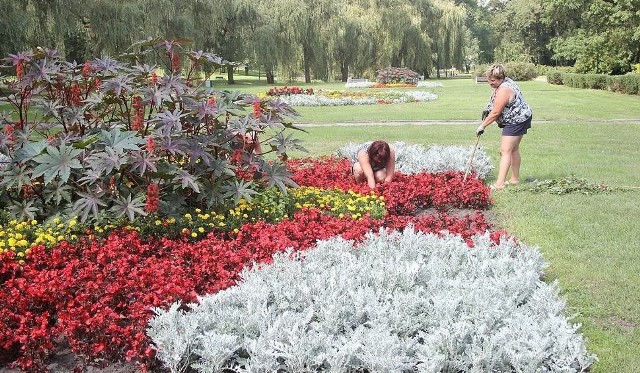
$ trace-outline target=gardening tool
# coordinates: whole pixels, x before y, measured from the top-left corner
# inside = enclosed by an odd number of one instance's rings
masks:
[[[472,164],[475,154],[477,148],[479,143],[480,137],[482,135],[477,135],[477,139],[466,168],[463,179],[463,183],[465,182],[468,175],[471,169]]]

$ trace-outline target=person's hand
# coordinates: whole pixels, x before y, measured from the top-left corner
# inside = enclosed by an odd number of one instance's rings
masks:
[[[485,129],[483,125],[482,124],[476,129],[476,133],[478,137],[479,136],[483,134]]]

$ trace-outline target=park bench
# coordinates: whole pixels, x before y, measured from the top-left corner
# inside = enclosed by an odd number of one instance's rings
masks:
[[[475,78],[475,82],[476,84],[478,83],[482,83],[480,82],[486,83],[488,80],[489,79],[485,76],[478,76],[476,77]]]

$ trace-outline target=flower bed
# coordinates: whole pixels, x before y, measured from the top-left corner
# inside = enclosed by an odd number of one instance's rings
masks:
[[[520,246],[503,231],[494,229],[481,210],[491,206],[489,190],[477,177],[468,178],[464,184],[461,171],[399,173],[395,181],[378,186],[372,195],[365,185],[355,183],[349,174],[350,163],[346,158],[328,157],[289,160],[287,164],[293,180],[302,187],[289,194],[295,208],[291,211],[273,195],[240,204],[232,210],[237,222],[225,214],[225,227],[219,227],[220,217],[215,217],[217,228],[193,237],[190,233],[170,239],[161,235],[166,228],[127,227],[104,232],[104,238],[95,234],[78,237],[77,242],[61,241],[48,250],[43,244],[32,247],[21,266],[14,251],[5,252],[0,259],[0,348],[1,364],[10,362],[26,371],[46,371],[46,357],[65,343],[87,364],[97,366],[117,361],[135,361],[143,369],[158,370],[160,363],[177,371],[193,361],[187,351],[169,356],[171,346],[186,335],[163,329],[168,317],[178,323],[187,303],[192,308],[203,299],[200,295],[244,291],[240,281],[250,268],[262,268],[274,262],[282,266],[282,252],[303,252],[320,244],[336,249],[337,236],[348,241],[346,248],[360,245],[364,252],[371,244],[372,231],[394,236],[406,230],[409,238],[416,231],[435,236],[418,236],[414,240],[453,242],[475,252],[503,252],[505,245],[512,248],[506,256],[518,261],[520,251],[535,258],[535,250]],[[546,322],[543,329],[521,329],[529,335],[555,329],[554,342],[565,337],[566,345],[554,345],[553,361],[575,360],[576,366],[587,366],[593,359],[584,353],[584,346],[563,318],[554,317],[555,323]],[[212,371],[212,355],[221,356],[219,362],[228,363],[240,361],[213,350],[216,346],[232,348],[227,337],[209,333],[197,341],[211,340],[203,345],[210,353],[198,353],[207,358],[191,368]],[[527,293],[527,299],[540,299],[540,310],[562,313],[550,290]],[[394,238],[381,245],[387,250],[385,258],[396,263],[392,253],[403,254]],[[496,343],[509,343],[513,352],[521,339],[509,339],[505,333],[511,328],[497,330]],[[520,278],[522,284],[529,280],[539,283],[540,266],[527,269],[534,275]],[[435,341],[446,329],[424,329],[413,325]],[[404,347],[409,342],[384,331],[391,344]],[[352,317],[353,330],[365,331],[366,320]],[[510,298],[493,294],[487,299],[504,299],[503,310],[509,309]],[[249,354],[253,362],[263,350],[256,348],[239,354]],[[292,352],[279,358],[289,364],[299,357]],[[504,320],[497,311],[483,316],[487,320]],[[375,339],[376,334],[363,334],[359,332],[349,337],[356,341],[367,336]],[[362,365],[372,370],[371,361],[355,354]],[[289,349],[292,344],[277,337],[273,342]],[[437,360],[442,362],[457,354],[450,350]],[[380,354],[379,362],[392,363],[391,355]],[[382,286],[376,292],[401,294]],[[464,328],[468,340],[488,334],[471,334]],[[293,293],[303,283],[287,283]],[[387,306],[366,308],[383,314]],[[263,303],[260,309],[267,313],[276,312]],[[539,315],[532,311],[521,313],[524,318]],[[293,306],[303,300],[293,297],[289,304]],[[153,309],[162,315],[162,319],[153,319]],[[235,343],[246,336],[229,336]],[[410,263],[418,268],[419,260],[410,259]],[[424,255],[430,254],[430,246],[422,250]],[[286,329],[277,329],[279,334],[286,335]],[[408,298],[388,299],[394,303]],[[207,219],[198,216],[198,225]],[[461,313],[461,323],[469,314]],[[477,345],[470,343],[466,349],[473,349]],[[574,355],[561,355],[571,349]],[[340,354],[329,354],[329,358],[337,358]],[[385,213],[378,212],[382,202]],[[325,363],[337,367],[339,362]],[[196,225],[188,230],[198,232]],[[327,334],[330,341],[337,336]],[[537,351],[525,349],[517,353]],[[359,287],[349,287],[357,293]],[[341,286],[351,283],[345,279]],[[422,214],[427,209],[433,213]]]
[[[315,91],[311,88],[289,87],[273,87],[265,94],[268,96],[277,96],[284,102],[291,106],[338,106],[361,105],[390,104],[431,101],[437,99],[437,95],[431,92],[421,91],[403,91],[389,90],[384,92],[362,91]],[[403,84],[386,84],[377,86],[374,88],[409,88],[409,85]]]
[[[15,250],[3,253],[0,268],[0,347],[5,363],[13,361],[22,369],[36,371],[44,369],[46,358],[61,343],[68,343],[73,351],[94,365],[111,361],[133,360],[151,369],[156,362],[145,329],[151,316],[150,307],[165,307],[178,300],[185,302],[196,302],[196,295],[214,293],[236,284],[241,272],[253,263],[270,263],[274,253],[288,249],[305,250],[313,246],[317,240],[339,236],[360,242],[368,232],[381,229],[400,230],[411,224],[421,231],[436,233],[447,231],[458,233],[472,244],[471,236],[491,228],[481,212],[460,216],[448,215],[445,211],[455,206],[471,210],[489,206],[489,192],[479,179],[469,179],[462,189],[462,173],[453,171],[436,175],[427,174],[399,175],[398,180],[376,189],[384,202],[387,213],[382,217],[375,218],[365,209],[380,198],[371,199],[366,191],[346,174],[350,166],[347,160],[336,161],[305,159],[287,162],[295,180],[304,187],[296,198],[300,210],[276,222],[250,221],[236,229],[216,230],[195,240],[190,234],[173,239],[161,238],[162,227],[151,236],[131,229],[112,230],[105,238],[95,235],[80,237],[76,243],[62,241],[49,250],[41,244],[31,248],[22,265],[18,264]],[[334,200],[326,196],[318,196],[313,187],[346,192],[345,197]],[[419,208],[436,208],[442,212],[427,216],[416,215]],[[243,215],[248,212],[246,207],[237,211]],[[313,175],[322,174],[324,178],[310,177],[309,172]],[[496,232],[494,239],[498,239],[502,232]],[[355,209],[359,202],[363,207]]]

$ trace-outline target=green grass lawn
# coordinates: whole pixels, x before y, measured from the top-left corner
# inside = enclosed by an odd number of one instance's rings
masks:
[[[625,191],[591,195],[577,194],[559,195],[531,192],[522,187],[494,192],[493,212],[497,214],[500,228],[506,229],[528,245],[538,246],[549,264],[545,276],[548,282],[558,281],[561,293],[567,300],[569,311],[587,339],[589,351],[598,355],[600,361],[593,366],[593,372],[640,372],[640,208],[640,96],[628,96],[602,91],[576,89],[550,85],[543,81],[531,81],[520,84],[534,111],[534,127],[524,139],[521,148],[523,158],[522,178],[543,180],[574,176],[594,183],[630,187]],[[476,84],[470,79],[442,80],[443,87],[431,89],[440,96],[437,101],[414,104],[343,107],[297,108],[302,115],[296,122],[317,125],[304,127],[307,132],[294,134],[304,140],[308,153],[295,152],[294,157],[331,154],[346,143],[377,139],[422,144],[438,144],[473,145],[479,114],[491,91],[487,84]],[[494,126],[480,140],[497,167],[498,157],[499,130]],[[470,121],[466,123],[417,125],[409,123],[417,120],[442,121]],[[348,122],[370,122],[371,126],[348,125]],[[326,89],[336,89],[336,84],[332,84]],[[322,85],[315,85],[313,89],[323,89]]]

